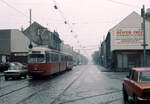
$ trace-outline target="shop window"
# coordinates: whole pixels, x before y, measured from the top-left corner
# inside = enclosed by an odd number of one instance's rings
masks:
[[[131,68],[135,67],[139,67],[141,62],[140,55],[128,55],[128,67]]]

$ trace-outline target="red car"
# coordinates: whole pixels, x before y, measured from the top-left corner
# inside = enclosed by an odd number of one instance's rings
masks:
[[[130,71],[128,76],[124,79],[123,84],[123,97],[125,102],[128,102],[130,100],[134,101],[135,104],[139,103],[140,102],[149,102],[150,100],[150,68],[132,68]]]

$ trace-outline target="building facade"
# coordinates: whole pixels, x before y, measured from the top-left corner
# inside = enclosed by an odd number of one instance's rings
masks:
[[[59,35],[56,31],[52,32],[48,30],[48,29],[36,22],[32,23],[23,33],[30,39],[31,38],[33,39],[31,40],[39,46],[46,46],[52,49],[59,50],[60,52],[60,47],[62,46],[60,46],[62,41],[61,40],[59,37]]]
[[[7,30],[0,30],[0,63],[4,63],[8,61],[18,61],[23,63],[27,63],[28,47],[30,41],[29,40],[22,32],[16,29],[9,29]]]
[[[143,21],[141,16],[135,12],[133,12],[129,15],[118,24],[117,25],[110,29],[105,40],[106,45],[105,43],[106,50],[105,54],[106,58],[105,57],[104,62],[106,62],[106,66],[112,68],[113,70],[120,71],[126,71],[133,67],[139,67],[143,66],[143,45],[142,47],[143,41],[143,36],[142,21]],[[148,44],[148,46],[146,48],[146,66],[150,66],[150,22],[148,21],[147,20],[145,25],[146,29],[146,44]],[[102,48],[101,48],[102,50],[104,49]]]
[[[9,61],[10,62],[15,61],[23,63],[27,63],[28,49],[30,42],[30,32],[31,32],[32,44],[34,46],[44,46],[48,47],[52,49],[59,50],[60,52],[60,47],[61,41],[59,37],[59,35],[56,31],[52,32],[51,32],[39,24],[35,22],[24,31],[20,31],[16,29],[14,29],[0,30],[0,63],[4,63]],[[30,30],[31,27],[31,31]]]

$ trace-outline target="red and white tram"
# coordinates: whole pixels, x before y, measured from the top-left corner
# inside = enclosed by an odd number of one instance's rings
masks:
[[[63,72],[61,71],[72,69],[73,65],[73,59],[72,55],[60,52],[60,51],[53,50],[48,48],[42,47],[36,47],[32,48],[29,52],[28,59],[28,71],[29,77],[46,76],[48,76],[56,73]]]

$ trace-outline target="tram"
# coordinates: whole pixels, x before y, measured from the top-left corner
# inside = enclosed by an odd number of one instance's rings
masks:
[[[73,66],[73,56],[71,54],[65,53],[51,49],[43,47],[36,47],[32,48],[29,52],[28,59],[28,73],[29,77],[33,77],[48,76],[67,70],[71,70]]]

